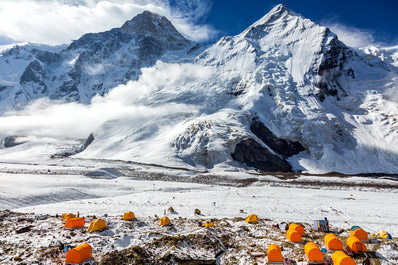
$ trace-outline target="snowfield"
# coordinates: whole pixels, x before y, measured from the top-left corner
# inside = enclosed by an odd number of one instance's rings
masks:
[[[161,256],[158,264],[172,264],[176,260],[217,260],[218,264],[249,264],[254,262],[251,252],[266,251],[268,244],[277,243],[284,247],[283,256],[297,260],[303,256],[303,246],[287,242],[284,230],[273,229],[272,224],[287,222],[302,222],[309,233],[305,240],[314,240],[323,247],[323,235],[310,230],[313,221],[327,216],[334,230],[340,230],[342,239],[346,238],[352,225],[359,225],[370,234],[383,229],[389,232],[394,238],[398,233],[397,219],[398,183],[395,178],[387,177],[372,178],[368,177],[308,176],[259,175],[252,172],[232,172],[228,175],[145,166],[133,165],[122,162],[114,163],[118,166],[111,169],[109,162],[92,161],[72,161],[75,166],[69,165],[70,161],[52,165],[0,164],[0,210],[10,209],[13,213],[0,211],[1,257],[0,262],[4,264],[16,264],[20,261],[36,264],[54,264],[63,262],[65,255],[59,248],[60,243],[74,246],[86,242],[92,245],[96,260],[112,258],[105,255],[113,251],[139,247],[145,250],[148,259]],[[86,228],[94,216],[104,218],[109,225],[109,229],[98,233],[87,233],[85,229],[71,231],[63,229],[63,222],[59,215],[67,212],[78,213],[86,218]],[[366,245],[381,257],[378,264],[398,264],[398,242],[394,240],[374,240]],[[249,225],[241,219],[254,212],[262,219],[259,224]],[[168,215],[173,223],[171,227],[157,227],[157,217]],[[125,211],[133,211],[138,220],[129,223],[120,219]],[[215,219],[216,229],[198,228],[198,222]],[[15,231],[31,225],[28,232],[19,234]],[[189,183],[188,181],[205,183],[206,179],[212,179],[211,184]],[[186,248],[187,242],[198,246],[194,249]],[[203,241],[215,244],[203,249]],[[151,178],[163,178],[171,181],[148,180]],[[201,215],[194,214],[194,209],[200,209]],[[171,252],[169,244],[176,244]],[[171,206],[175,212],[168,211]]]

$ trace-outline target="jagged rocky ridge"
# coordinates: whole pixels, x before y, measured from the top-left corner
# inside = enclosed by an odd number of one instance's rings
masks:
[[[170,69],[181,74],[173,80],[169,80],[153,93],[144,98],[133,98],[128,104],[158,107],[180,106],[178,110],[158,114],[151,119],[130,121],[124,120],[111,120],[93,133],[94,141],[76,156],[83,158],[106,158],[130,160],[196,168],[201,167],[225,170],[246,165],[265,171],[295,171],[302,170],[317,173],[336,171],[347,173],[377,172],[396,173],[398,169],[398,153],[392,148],[398,141],[397,102],[388,96],[396,88],[398,72],[394,64],[378,55],[345,46],[328,28],[320,26],[279,4],[262,18],[239,35],[224,37],[195,57],[189,54],[194,45],[182,37],[167,20],[148,12],[138,16],[118,29],[96,34],[86,34],[59,54],[34,51],[36,55],[54,65],[66,54],[73,64],[67,74],[67,79],[53,95],[51,86],[40,86],[41,82],[48,79],[48,72],[42,69],[43,62],[31,62],[23,73],[24,83],[32,85],[32,91],[58,99],[86,101],[95,94],[103,94],[114,84],[138,78],[141,67],[154,65],[157,72],[166,73]],[[83,67],[97,65],[95,59],[117,52],[128,56],[118,61],[111,61],[111,68],[124,76],[95,73],[95,79],[89,79]],[[158,59],[164,59],[166,54],[178,50],[177,60],[186,62],[176,64],[154,63]],[[31,54],[17,46],[13,51],[19,50],[27,59]]]

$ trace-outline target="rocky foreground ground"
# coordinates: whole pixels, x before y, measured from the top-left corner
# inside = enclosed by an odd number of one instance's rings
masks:
[[[304,249],[303,244],[287,242],[284,224],[279,224],[281,229],[274,227],[277,222],[267,219],[261,219],[255,224],[246,223],[243,218],[236,218],[214,219],[215,228],[202,228],[199,223],[206,220],[197,219],[173,218],[173,213],[167,212],[171,219],[172,225],[163,227],[157,225],[158,217],[146,217],[131,221],[123,221],[120,216],[101,216],[108,223],[108,229],[98,232],[88,233],[87,228],[89,221],[100,216],[86,216],[86,223],[85,228],[73,230],[67,230],[63,228],[64,222],[60,216],[38,215],[31,213],[19,213],[8,211],[0,211],[0,264],[63,264],[65,257],[64,245],[76,246],[82,243],[89,243],[93,248],[93,256],[101,265],[117,264],[265,264],[267,257],[253,257],[254,252],[266,252],[268,245],[275,243],[282,247],[284,257],[296,261],[303,261]],[[398,264],[398,240],[393,238],[392,240],[374,239],[367,243],[367,248],[377,257],[372,259],[372,264]],[[324,246],[323,239],[324,233],[314,231],[311,227],[311,223],[302,223],[307,232],[303,240],[316,242],[320,248]],[[349,230],[336,228],[331,224],[332,228],[344,243],[349,234]],[[363,256],[356,259],[358,264],[363,261]],[[324,257],[332,257],[329,253]],[[367,231],[371,233],[378,231]]]

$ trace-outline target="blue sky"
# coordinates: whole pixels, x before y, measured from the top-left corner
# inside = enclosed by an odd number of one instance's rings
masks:
[[[374,35],[375,42],[381,42],[388,45],[398,45],[398,0],[380,0],[376,1],[362,0],[364,1],[340,0],[329,1],[321,0],[316,1],[310,0],[291,0],[287,1],[253,0],[215,0],[211,2],[212,6],[204,22],[209,23],[219,30],[221,35],[235,35],[241,32],[251,24],[263,16],[276,5],[282,3],[290,9],[314,21],[314,22],[328,25],[335,24],[343,26],[347,29],[357,30],[366,34]]]
[[[3,20],[0,24],[0,45],[10,43],[10,38],[18,43],[26,41],[53,45],[58,44],[67,44],[88,32],[99,32],[108,30],[115,27],[119,27],[126,21],[147,10],[163,15],[170,19],[177,29],[189,39],[202,43],[211,43],[226,35],[234,35],[238,34],[267,13],[276,5],[282,3],[290,9],[316,22],[329,27],[339,36],[340,40],[353,47],[373,46],[387,46],[398,45],[398,0],[359,1],[347,0],[336,0],[332,1],[322,0],[315,1],[310,0],[176,0],[0,0],[0,16]]]

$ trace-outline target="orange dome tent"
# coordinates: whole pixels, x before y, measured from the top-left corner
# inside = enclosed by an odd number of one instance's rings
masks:
[[[351,236],[347,238],[346,243],[346,244],[349,249],[355,253],[359,253],[366,252],[366,248],[365,244],[361,241],[360,240],[360,239],[355,236]]]
[[[302,241],[302,237],[301,234],[300,234],[295,230],[288,230],[287,233],[287,239],[292,242],[300,242]]]
[[[88,229],[89,232],[92,232],[100,230],[106,228],[107,226],[106,222],[102,219],[97,219],[93,220],[90,224],[90,225]]]
[[[245,222],[252,223],[257,223],[258,221],[258,216],[254,214],[252,214],[248,216],[245,220]]]
[[[323,262],[324,260],[324,256],[317,245],[313,242],[308,242],[304,247],[305,254],[308,261],[311,262]]]
[[[347,255],[342,251],[337,251],[333,253],[332,258],[333,265],[356,265],[356,263],[352,258]]]
[[[135,214],[133,212],[129,211],[128,211],[124,213],[122,219],[125,220],[129,220],[136,219]]]
[[[170,220],[167,216],[163,216],[159,221],[158,224],[161,226],[165,226],[170,224]]]
[[[84,227],[84,223],[85,223],[84,217],[80,217],[78,218],[72,218],[66,219],[66,221],[64,227],[67,228],[75,228]]]
[[[79,264],[91,258],[92,258],[92,248],[89,244],[85,243],[83,244],[78,246],[68,251],[66,255],[66,259],[65,263],[68,265],[69,264]]]
[[[282,263],[283,261],[283,259],[280,247],[279,246],[275,244],[271,244],[268,248],[268,252],[267,255],[269,264],[271,262],[278,262]]]
[[[75,215],[71,213],[64,213],[62,216],[62,218],[66,220],[67,219],[72,218],[76,218],[76,215]]]
[[[296,223],[291,223],[289,226],[289,230],[295,230],[302,235],[305,233],[303,226],[295,224]]]
[[[368,235],[366,231],[361,228],[357,228],[359,229],[351,230],[350,231],[350,236],[355,236],[361,240],[365,240],[368,239]]]
[[[330,250],[341,250],[343,249],[343,245],[341,241],[337,238],[337,236],[331,233],[329,234],[328,234],[324,237],[324,241],[327,249]]]

